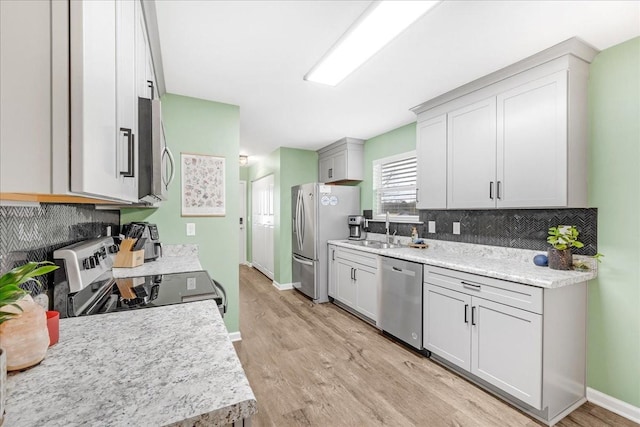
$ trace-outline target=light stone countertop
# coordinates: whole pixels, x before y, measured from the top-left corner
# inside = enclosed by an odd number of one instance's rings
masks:
[[[198,250],[197,245],[165,245],[163,248],[163,256],[154,261],[149,261],[140,266],[132,268],[119,268],[113,267],[112,272],[114,278],[121,278],[163,274],[179,273],[195,271],[203,270],[198,258]]]
[[[27,426],[70,426],[89,425],[112,426],[162,426],[225,425],[244,418],[250,418],[257,410],[257,403],[214,301],[201,301],[142,310],[60,319],[60,341],[48,350],[46,357],[40,364],[22,372],[8,374],[5,425],[14,427]]]
[[[423,239],[429,247],[425,249],[410,248],[405,246],[399,248],[381,249],[360,246],[348,240],[329,240],[329,244],[376,254],[480,275],[545,288],[556,288],[588,281],[597,276],[597,263],[590,257],[573,256],[588,263],[593,268],[587,272],[554,270],[547,267],[540,267],[533,264],[533,257],[538,254],[544,254],[544,251],[537,251],[481,245]],[[369,233],[369,240],[381,240],[385,235],[373,235]]]

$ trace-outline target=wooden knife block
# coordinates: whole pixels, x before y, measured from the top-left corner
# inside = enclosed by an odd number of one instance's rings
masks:
[[[125,239],[121,242],[119,251],[116,255],[114,262],[113,267],[124,268],[130,268],[139,266],[144,264],[144,249],[135,251],[131,250],[137,239]]]

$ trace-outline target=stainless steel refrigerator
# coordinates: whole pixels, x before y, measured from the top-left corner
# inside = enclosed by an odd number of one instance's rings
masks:
[[[292,187],[291,191],[292,203],[292,272],[294,288],[311,298],[316,303],[328,302],[328,258],[327,241],[334,239],[343,239],[348,237],[348,231],[347,216],[360,213],[360,188],[356,186],[345,186],[327,185],[319,183],[311,183]]]

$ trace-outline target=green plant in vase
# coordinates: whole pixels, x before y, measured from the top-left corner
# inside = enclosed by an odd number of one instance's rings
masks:
[[[579,233],[576,227],[561,225],[556,227],[550,227],[548,233],[547,242],[553,247],[548,250],[548,260],[550,269],[565,270],[570,270],[572,267],[572,258],[571,247],[581,248],[585,245],[578,240]]]
[[[49,338],[45,310],[32,300],[28,292],[20,288],[20,285],[32,279],[41,286],[37,278],[58,268],[50,262],[30,262],[15,268],[0,276],[0,347],[6,354],[6,366],[8,371],[24,369],[40,362],[44,357],[49,344]]]

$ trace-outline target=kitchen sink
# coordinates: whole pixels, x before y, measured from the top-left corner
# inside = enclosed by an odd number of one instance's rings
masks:
[[[358,241],[350,241],[349,243],[360,246],[381,249],[387,249],[398,248],[402,245],[394,244],[392,244],[378,241],[366,240],[362,240]]]

